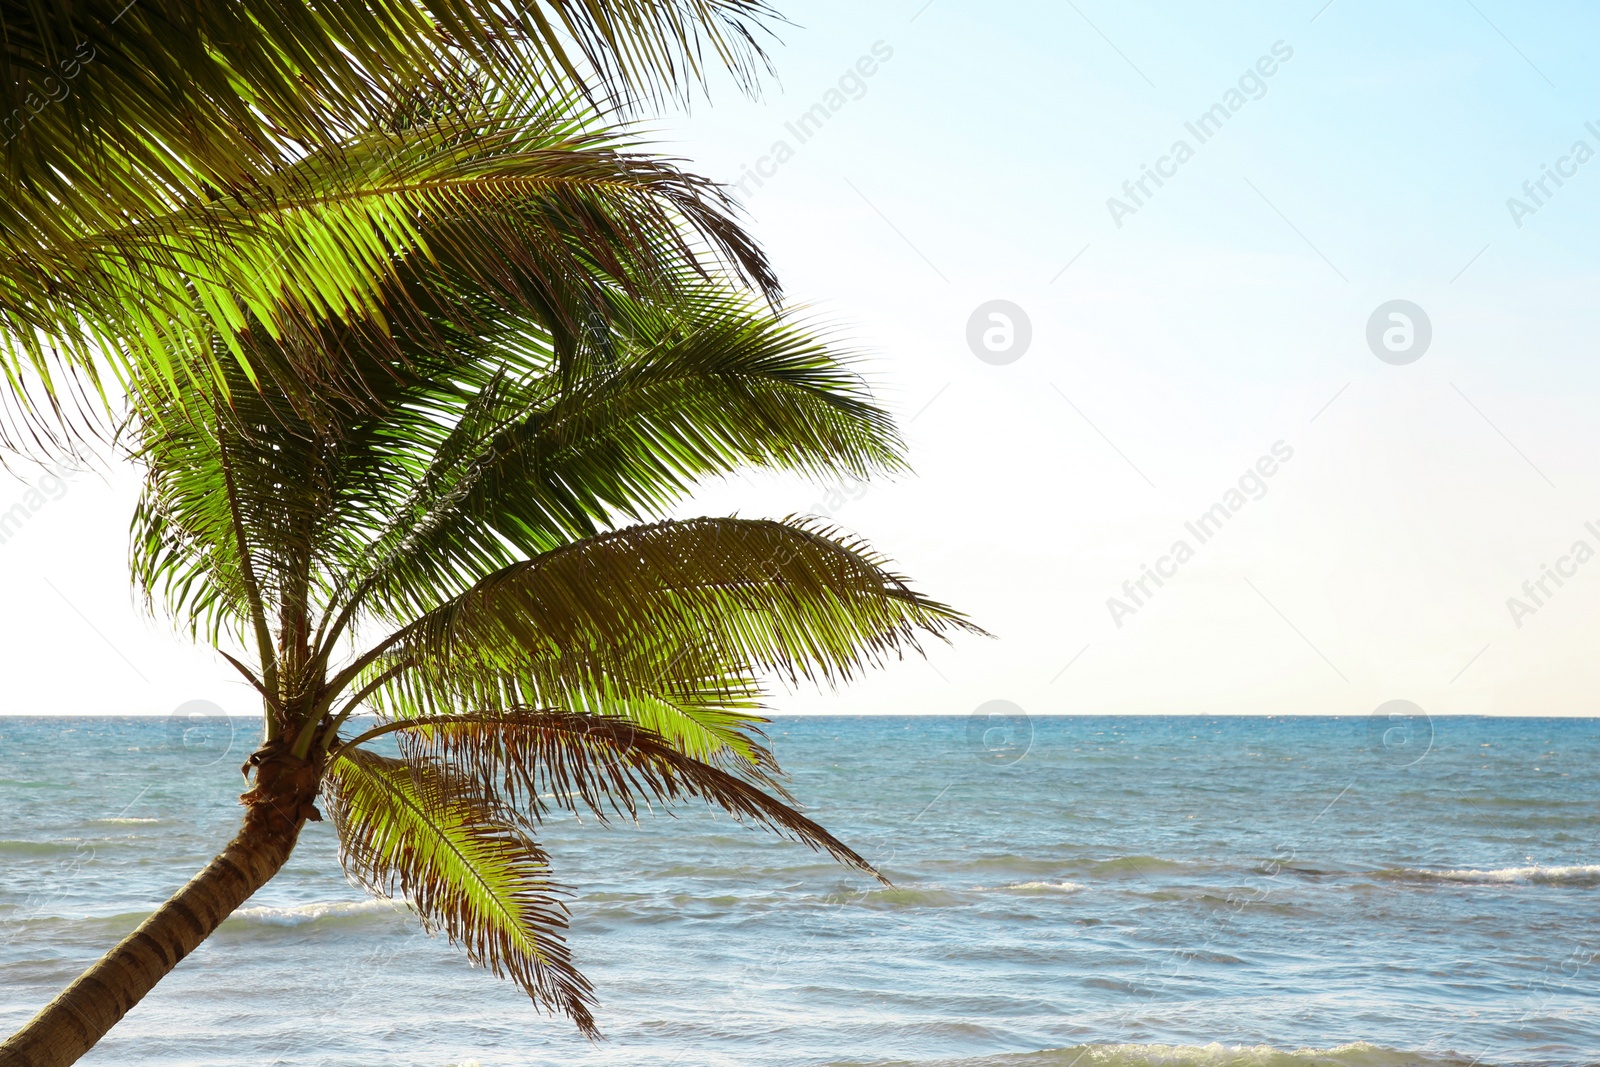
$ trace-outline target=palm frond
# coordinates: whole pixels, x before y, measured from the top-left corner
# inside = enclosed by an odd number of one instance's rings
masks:
[[[719,188],[660,159],[633,151],[576,104],[555,100],[519,109],[493,104],[405,130],[367,132],[279,169],[239,196],[184,204],[55,241],[47,258],[32,248],[9,255],[0,242],[0,317],[13,319],[0,337],[0,362],[49,375],[53,366],[39,344],[53,337],[69,362],[100,351],[121,376],[141,373],[148,384],[213,376],[223,353],[244,364],[251,379],[281,363],[287,383],[303,382],[323,393],[340,384],[343,348],[325,331],[355,328],[343,341],[404,358],[394,334],[410,320],[470,329],[486,297],[517,308],[560,336],[571,336],[605,319],[613,291],[643,295],[687,274],[730,272],[773,295],[778,285],[759,249],[733,218],[731,202]],[[419,270],[430,272],[431,295],[419,297],[413,281]]]
[[[756,37],[775,15],[761,0],[541,0],[512,5],[470,0],[244,0],[226,4],[196,4],[179,0],[76,0],[69,4],[5,0],[0,7],[0,159],[17,194],[0,203],[0,244],[17,252],[29,247],[43,255],[80,232],[101,230],[192,197],[243,197],[301,153],[331,147],[380,118],[396,126],[436,113],[438,97],[592,91],[617,101],[686,90],[721,65],[752,91],[766,61]]]
[[[589,1036],[598,1036],[592,1013],[593,989],[574,966],[563,935],[568,922],[565,908],[548,876],[548,858],[534,840],[495,806],[484,791],[456,778],[446,768],[415,761],[394,760],[357,748],[343,751],[330,767],[323,787],[331,818],[339,834],[341,860],[350,876],[369,891],[386,897],[399,893],[412,904],[429,930],[441,930],[475,962],[515,981],[540,1007],[565,1013]]]
[[[263,557],[311,566],[333,588],[366,582],[376,566],[448,578],[463,561],[475,575],[518,558],[507,550],[554,547],[604,521],[594,498],[564,487],[594,473],[542,462],[569,439],[594,441],[602,432],[572,433],[571,418],[596,418],[571,398],[553,420],[539,414],[563,396],[595,392],[560,372],[560,351],[612,335],[618,301],[699,299],[711,282],[682,280],[700,270],[684,228],[710,234],[726,221],[696,183],[661,162],[615,152],[603,132],[562,128],[476,129],[468,137],[419,132],[418,156],[400,161],[373,145],[351,147],[346,163],[370,158],[375,181],[395,181],[411,190],[391,205],[373,184],[370,201],[348,197],[347,228],[305,241],[306,260],[337,274],[339,259],[320,250],[387,239],[364,210],[392,210],[426,239],[423,251],[390,262],[382,320],[363,324],[315,321],[331,304],[271,324],[242,304],[207,307],[192,284],[185,297],[193,321],[167,323],[224,364],[216,385],[195,353],[171,351],[159,332],[149,342],[166,363],[139,371],[128,383],[145,432],[139,452],[156,474],[135,525],[135,570],[147,592],[159,584],[178,617],[213,635],[243,623],[239,553],[221,521],[221,439],[229,439],[242,522]],[[765,451],[821,464],[824,451],[860,465],[895,447],[879,411],[840,388],[832,423],[802,408],[764,432]],[[786,324],[772,327],[812,379],[795,382],[793,368],[774,386],[819,394],[804,402],[817,409],[833,382],[847,380],[827,352]],[[318,229],[313,201],[282,200],[272,210],[301,236]],[[734,227],[725,249],[764,271],[764,262]],[[760,392],[762,370],[746,368],[738,388]],[[340,279],[306,279],[313,289],[338,295]],[[454,560],[425,550],[439,542],[464,549]],[[469,583],[442,584],[426,607]],[[228,332],[211,328],[223,313],[236,317]],[[389,248],[369,248],[375,270]],[[832,427],[806,436],[798,430],[814,423]],[[196,408],[174,419],[175,402]],[[307,160],[307,173],[332,165]]]
[[[457,83],[510,86],[531,82],[571,89],[589,88],[616,99],[684,92],[722,66],[748,91],[754,91],[767,61],[757,37],[776,14],[761,0],[539,0],[511,5],[468,0],[242,0],[229,4],[198,5],[171,0],[77,0],[69,5],[10,0],[0,5],[0,113],[26,117],[6,131],[43,163],[73,147],[100,164],[122,153],[161,173],[157,148],[165,145],[172,172],[229,173],[280,139],[316,144],[382,111],[404,111],[420,86]],[[74,135],[38,129],[55,110]]]
[[[490,663],[470,664],[460,657],[448,673],[401,670],[373,691],[367,702],[388,720],[411,720],[454,713],[464,709],[506,714],[522,707],[554,707],[626,721],[667,740],[679,753],[741,773],[754,773],[776,787],[770,776],[777,768],[764,734],[765,695],[757,679],[730,670],[717,649],[704,646],[682,649],[666,663],[655,660],[629,665],[614,673],[589,654],[531,660],[515,675]],[[375,665],[367,680],[375,679],[382,668]],[[650,676],[650,684],[642,686],[635,679]]]
[[[686,648],[715,647],[728,671],[836,683],[892,656],[920,650],[920,637],[958,630],[978,631],[959,612],[917,593],[864,543],[838,540],[823,526],[809,522],[704,518],[632,527],[593,537],[499,570],[454,599],[392,634],[333,681],[338,686],[365,670],[398,666],[421,675],[442,677],[460,667],[519,675],[541,660],[561,659],[576,677],[608,675],[629,685],[649,687]]]
[[[760,0],[547,0],[511,5],[471,0],[242,0],[224,5],[177,0],[76,0],[71,5],[5,0],[0,3],[0,162],[9,186],[0,210],[0,355],[9,376],[31,368],[47,395],[62,372],[98,373],[101,346],[133,338],[148,365],[160,364],[159,348],[195,337],[183,290],[191,283],[218,326],[237,325],[228,306],[236,296],[253,308],[360,308],[374,303],[384,273],[369,256],[374,244],[406,233],[404,211],[382,212],[376,234],[327,216],[317,222],[329,237],[310,249],[277,246],[281,235],[262,207],[300,193],[285,176],[309,155],[344,164],[344,149],[376,128],[396,132],[430,124],[462,102],[573,98],[592,90],[615,101],[686,88],[722,65],[753,90],[764,57],[755,36],[774,13]],[[113,244],[89,256],[84,237]]]
[[[427,470],[383,528],[370,532],[340,578],[391,615],[416,614],[456,594],[487,570],[595,533],[619,515],[635,521],[660,517],[699,481],[750,465],[786,469],[817,477],[842,470],[861,476],[902,468],[901,445],[888,414],[877,406],[847,359],[806,323],[721,288],[702,287],[667,302],[619,302],[618,329],[609,361],[570,378],[540,373],[495,393],[496,418],[479,422],[464,418],[458,426],[474,430],[412,463]],[[425,436],[416,442],[424,451],[435,447]]]
[[[687,798],[699,798],[733,816],[802,843],[886,882],[864,858],[816,823],[739,775],[686,756],[660,735],[613,716],[521,708],[498,713],[469,713],[429,718],[378,729],[394,732],[404,755],[411,761],[439,766],[452,776],[481,783],[536,820],[552,806],[571,811],[587,810],[603,821],[611,814],[636,818],[641,804],[670,803]]]

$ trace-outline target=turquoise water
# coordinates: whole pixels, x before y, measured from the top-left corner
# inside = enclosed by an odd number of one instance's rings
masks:
[[[403,908],[367,901],[340,876],[328,827],[311,825],[289,867],[169,977],[83,1063],[175,1065],[765,1065],[884,1064],[1044,1067],[1102,1064],[1571,1064],[1600,1062],[1600,784],[1600,727],[1594,719],[1059,718],[972,721],[962,718],[805,718],[774,723],[773,746],[813,814],[879,864],[897,885],[885,890],[794,847],[691,808],[621,828],[557,822],[545,838],[572,893],[575,951],[598,990],[605,1042],[594,1046],[420,929]],[[158,719],[0,719],[0,1029],[16,1026],[212,855],[237,823],[238,769],[259,724],[181,732]]]

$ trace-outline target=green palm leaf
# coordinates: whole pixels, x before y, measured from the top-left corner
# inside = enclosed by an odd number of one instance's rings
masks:
[[[606,316],[614,293],[645,293],[690,273],[724,267],[773,293],[777,285],[763,256],[732,218],[730,202],[718,188],[661,160],[632,152],[579,108],[547,101],[473,109],[437,123],[352,137],[336,149],[312,154],[254,185],[250,196],[186,205],[56,243],[57,262],[41,262],[34,251],[0,259],[0,310],[45,315],[0,335],[9,367],[44,358],[29,346],[52,330],[68,344],[105,351],[121,375],[140,369],[149,383],[177,383],[214,374],[220,345],[254,377],[277,371],[283,383],[366,396],[344,355],[353,346],[403,357],[409,315],[428,333],[479,328],[487,301],[519,309],[564,341]],[[428,271],[430,293],[418,294],[414,279]]]
[[[591,1010],[592,988],[574,967],[562,934],[567,925],[566,911],[548,877],[548,860],[542,849],[480,789],[461,781],[439,766],[390,759],[359,749],[347,749],[332,762],[323,787],[331,818],[339,834],[341,860],[350,876],[378,896],[402,895],[412,904],[429,930],[443,930],[473,961],[517,982],[539,1006],[568,1014],[585,1034],[598,1037]]]
[[[417,679],[490,669],[517,676],[542,659],[561,658],[572,676],[608,675],[645,688],[670,670],[674,658],[699,645],[718,649],[730,673],[777,673],[794,683],[804,679],[835,683],[907,650],[920,651],[919,634],[976,629],[957,612],[916,592],[864,543],[837,540],[825,528],[808,522],[703,518],[633,527],[593,537],[502,569],[385,639],[335,679],[336,683],[367,669],[407,668]]]

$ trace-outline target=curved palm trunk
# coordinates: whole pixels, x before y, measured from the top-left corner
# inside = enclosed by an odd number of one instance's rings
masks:
[[[306,818],[320,819],[313,805],[317,776],[309,765],[291,766],[286,756],[259,765],[256,787],[241,798],[248,807],[241,829],[220,854],[132,932],[49,1003],[31,1021],[0,1045],[0,1067],[67,1067],[84,1055],[175,966],[207,938],[233,911],[280,870],[291,854]]]

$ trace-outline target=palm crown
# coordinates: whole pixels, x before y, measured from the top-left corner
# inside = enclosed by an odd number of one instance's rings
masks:
[[[400,893],[471,955],[591,1031],[590,992],[562,945],[563,914],[536,831],[551,807],[632,816],[641,802],[698,798],[870,871],[864,859],[792,807],[758,729],[763,677],[834,681],[966,623],[958,613],[915,592],[867,546],[804,520],[660,519],[696,482],[751,463],[806,473],[847,470],[862,476],[901,464],[898,437],[843,355],[799,321],[748,293],[704,252],[759,273],[760,257],[693,182],[660,162],[620,155],[569,109],[559,122],[501,128],[494,118],[410,132],[399,166],[424,166],[441,153],[468,172],[482,153],[523,168],[518,196],[472,211],[451,200],[418,224],[435,255],[399,257],[384,287],[381,329],[329,320],[268,331],[239,311],[244,360],[226,361],[210,390],[173,392],[156,373],[132,379],[130,443],[148,476],[133,528],[133,569],[141,589],[199,637],[254,650],[235,663],[264,697],[267,727],[247,805],[291,841],[319,791],[338,830],[346,870],[377,893]],[[477,263],[467,235],[492,224],[529,237],[515,259]],[[361,707],[379,712],[382,724],[358,734],[347,722]],[[382,736],[398,742],[398,757],[371,747]],[[212,333],[190,351],[231,343]]]

